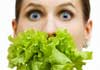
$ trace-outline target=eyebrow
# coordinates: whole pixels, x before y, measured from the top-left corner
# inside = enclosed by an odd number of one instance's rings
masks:
[[[33,3],[28,4],[25,8],[25,9],[31,6],[33,6],[37,8],[43,8],[44,10],[44,7],[42,5]]]
[[[74,8],[76,8],[72,3],[68,2],[69,3],[64,3],[56,7],[60,7],[71,6]]]
[[[37,8],[43,8],[45,10],[43,6],[39,4],[32,3],[28,4],[25,8],[25,9],[31,6],[33,6]],[[60,7],[71,6],[76,9],[76,8],[72,3],[68,2],[69,3],[64,3],[56,7],[59,8]]]

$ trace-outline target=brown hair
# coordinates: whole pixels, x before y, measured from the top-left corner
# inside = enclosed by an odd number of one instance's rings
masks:
[[[89,0],[81,0],[82,8],[84,20],[87,21],[89,19],[90,15],[90,4]],[[20,13],[22,2],[24,0],[16,0],[15,13],[16,20],[18,21]]]
[[[85,21],[87,21],[90,17],[90,1],[88,0],[82,0],[81,2],[82,6],[83,16]]]
[[[19,17],[22,4],[22,1],[24,0],[16,0],[15,7],[15,16],[17,22],[19,18]]]

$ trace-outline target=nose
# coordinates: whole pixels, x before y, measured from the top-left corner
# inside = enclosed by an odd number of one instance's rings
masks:
[[[57,28],[56,25],[54,17],[50,14],[49,16],[48,14],[48,16],[45,27],[44,28],[45,32],[48,33],[49,36],[55,36],[56,35],[55,32]]]

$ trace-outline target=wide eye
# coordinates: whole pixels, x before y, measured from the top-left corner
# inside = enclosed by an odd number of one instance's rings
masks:
[[[28,12],[28,15],[27,15],[29,19],[33,21],[37,21],[41,19],[42,14],[41,11],[35,10]]]
[[[61,20],[66,21],[71,19],[72,17],[72,13],[68,11],[63,11],[59,13],[59,16]]]

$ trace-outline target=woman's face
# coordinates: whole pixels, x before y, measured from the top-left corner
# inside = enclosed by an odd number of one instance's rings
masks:
[[[54,34],[57,28],[62,28],[68,30],[69,32],[72,36],[75,41],[78,48],[81,49],[83,46],[85,42],[85,40],[89,38],[89,36],[91,28],[91,23],[89,21],[85,22],[83,18],[83,13],[81,4],[81,0],[23,0],[23,1],[20,12],[18,21],[15,20],[13,23],[13,27],[15,32],[15,34],[19,34],[18,33],[28,29],[31,28],[35,30],[38,30],[43,31],[48,33],[48,35],[50,35]]]

